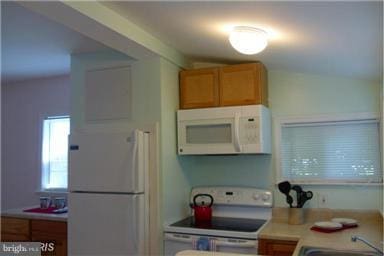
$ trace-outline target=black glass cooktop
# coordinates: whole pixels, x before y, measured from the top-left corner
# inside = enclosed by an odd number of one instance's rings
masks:
[[[220,217],[212,217],[212,221],[208,222],[196,223],[193,216],[192,216],[172,224],[170,225],[174,227],[193,228],[209,229],[216,230],[234,231],[245,232],[254,232],[258,230],[267,220],[255,219],[234,218]]]

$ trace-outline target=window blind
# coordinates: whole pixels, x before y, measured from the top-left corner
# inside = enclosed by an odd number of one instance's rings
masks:
[[[356,183],[381,183],[383,174],[380,163],[379,123],[376,119],[368,120],[344,121],[336,122],[284,123],[281,127],[281,171],[282,178],[296,182],[321,183],[325,184],[330,182],[341,183],[347,183],[351,182]]]

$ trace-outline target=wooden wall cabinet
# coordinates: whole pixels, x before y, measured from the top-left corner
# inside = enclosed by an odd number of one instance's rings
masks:
[[[205,69],[201,69],[181,71],[180,74],[180,108],[185,109],[194,108],[215,107],[219,105],[219,85],[218,68],[207,68]]]
[[[25,219],[9,217],[2,217],[1,220],[2,224],[1,229],[1,241],[14,242],[23,242],[28,241],[48,243],[53,242],[54,244],[54,250],[52,251],[46,250],[41,253],[42,256],[67,256],[67,222],[45,220]]]
[[[263,63],[252,63],[250,64],[244,64],[221,67],[219,70],[220,86],[220,106],[248,105],[255,104],[262,104],[267,106],[267,73]]]
[[[258,254],[269,256],[291,256],[296,248],[297,242],[295,241],[275,240],[267,239],[259,239],[258,248]]]
[[[265,67],[261,62],[256,63],[233,65],[216,68],[210,68],[190,70],[180,71],[180,108],[182,109],[227,106],[261,104],[268,106],[267,72]]]

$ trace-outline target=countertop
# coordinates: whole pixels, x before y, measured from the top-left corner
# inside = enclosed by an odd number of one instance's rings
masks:
[[[221,252],[200,251],[194,250],[185,250],[177,253],[175,256],[252,256],[248,254],[229,253]]]
[[[270,239],[294,241],[298,242],[295,250],[293,256],[297,256],[302,246],[309,246],[345,250],[358,250],[369,251],[371,249],[361,242],[351,242],[351,236],[356,235],[363,237],[375,245],[383,247],[383,219],[379,211],[361,210],[342,210],[320,209],[305,209],[305,217],[306,221],[300,225],[291,225],[287,223],[288,217],[288,209],[282,208],[275,208],[273,211],[273,218],[263,229],[259,234],[259,239]],[[315,221],[328,221],[335,217],[344,218],[352,218],[358,220],[358,227],[330,233],[323,233],[310,230]]]
[[[67,213],[55,214],[39,213],[25,212],[22,210],[34,208],[38,207],[36,206],[31,206],[29,207],[18,208],[14,209],[4,210],[1,212],[1,216],[6,217],[22,218],[29,219],[39,219],[44,220],[61,221],[66,222],[67,220],[68,215]]]

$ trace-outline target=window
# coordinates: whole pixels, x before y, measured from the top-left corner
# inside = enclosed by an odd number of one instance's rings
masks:
[[[49,117],[43,120],[42,151],[42,190],[57,189],[66,189],[68,181],[68,138],[70,127],[70,121],[69,117],[54,117]]]
[[[279,175],[281,180],[288,180],[295,183],[316,183],[321,184],[338,183],[342,184],[347,183],[382,183],[382,172],[380,160],[379,130],[379,121],[375,118],[355,118],[347,120],[317,120],[312,118],[311,120],[285,120],[280,122],[280,143],[279,148],[280,152],[279,161],[280,171]]]

